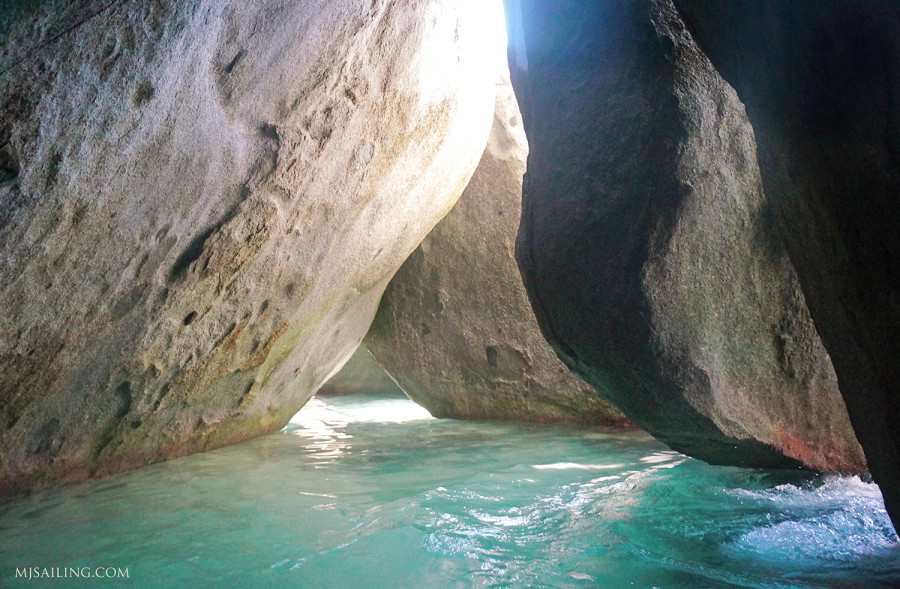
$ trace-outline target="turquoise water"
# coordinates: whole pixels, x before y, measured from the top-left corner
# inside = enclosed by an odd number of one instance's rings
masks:
[[[284,431],[240,445],[42,494],[0,508],[0,587],[111,587],[125,584],[142,587],[689,587],[900,587],[900,551],[876,486],[856,479],[712,467],[670,451],[642,432],[597,428],[461,422],[431,419],[408,401],[358,397],[312,400]],[[128,579],[15,579],[16,567],[128,568]]]

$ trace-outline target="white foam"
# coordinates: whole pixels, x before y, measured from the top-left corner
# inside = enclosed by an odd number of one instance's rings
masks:
[[[622,464],[581,464],[569,462],[559,462],[557,463],[535,465],[531,465],[532,468],[539,470],[596,470],[619,469],[625,466]]]
[[[743,534],[730,545],[731,550],[751,553],[764,560],[775,562],[800,562],[813,563],[826,561],[853,562],[861,557],[881,555],[897,546],[897,536],[886,513],[879,488],[873,483],[865,483],[857,477],[834,477],[826,478],[820,486],[808,488],[787,484],[760,491],[734,490],[730,493],[745,500],[749,499],[771,510],[775,515],[769,517],[765,523]]]

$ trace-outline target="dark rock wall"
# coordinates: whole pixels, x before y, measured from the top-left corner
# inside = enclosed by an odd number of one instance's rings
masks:
[[[825,470],[864,472],[865,462],[848,420],[830,362],[815,332],[790,260],[775,234],[771,208],[763,192],[755,155],[755,139],[740,101],[694,43],[669,0],[624,0],[593,3],[524,1],[506,3],[513,45],[510,51],[511,71],[530,144],[517,256],[531,301],[546,336],[569,366],[591,383],[636,423],[676,449],[714,463],[775,467],[804,466]]]
[[[775,217],[798,275],[814,321],[832,359],[844,399],[873,476],[880,485],[895,523],[900,519],[900,426],[896,425],[900,404],[900,205],[900,4],[892,0],[779,2],[774,0],[675,0],[677,6],[707,54],[743,100],[757,136],[759,161],[766,190],[774,205]]]

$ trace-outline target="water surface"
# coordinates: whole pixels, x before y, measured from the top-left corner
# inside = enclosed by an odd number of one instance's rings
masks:
[[[410,402],[360,396],[311,401],[284,431],[240,445],[38,495],[0,508],[0,586],[276,587],[766,587],[900,587],[900,550],[876,486],[851,478],[713,467],[671,451],[642,432],[588,427],[477,423],[432,419]],[[16,567],[127,567],[129,579],[15,579]]]

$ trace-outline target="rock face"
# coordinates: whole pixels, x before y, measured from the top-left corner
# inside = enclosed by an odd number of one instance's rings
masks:
[[[406,398],[405,394],[377,362],[365,346],[359,346],[353,355],[331,379],[316,391],[316,396],[337,396],[359,394],[373,394],[388,397],[397,397]]]
[[[740,101],[693,42],[670,0],[626,0],[603,2],[511,2],[506,5],[513,32],[511,68],[531,148],[524,187],[522,224],[517,243],[517,256],[531,301],[547,338],[565,361],[636,423],[676,449],[713,463],[766,467],[805,466],[825,471],[863,472],[867,466],[848,419],[829,358],[817,336],[792,265],[777,236],[756,163],[754,135]]]
[[[521,181],[525,168],[528,146],[516,100],[509,82],[506,64],[501,63],[492,131],[475,174],[454,208],[432,231],[399,270],[388,287],[364,344],[410,397],[436,416],[469,419],[511,419],[531,421],[580,421],[592,423],[622,423],[625,419],[589,386],[569,372],[542,337],[527,298],[514,258],[514,246],[521,206]]]
[[[890,0],[849,3],[826,0],[811,5],[747,0],[728,2],[677,0],[676,4],[703,47],[724,77],[736,87],[756,132],[762,178],[768,194],[774,197],[774,212],[816,324],[832,360],[852,422],[895,525],[900,524],[900,398],[900,232],[900,100],[900,5]]]
[[[367,330],[388,278],[461,194],[485,145],[493,104],[494,72],[487,68],[484,41],[501,17],[499,7],[485,15],[485,2],[350,0],[286,3],[270,0],[250,3],[206,0],[114,3],[84,0],[16,4],[3,14],[0,54],[0,382],[0,496],[106,473],[241,440],[280,428],[352,353]]]

